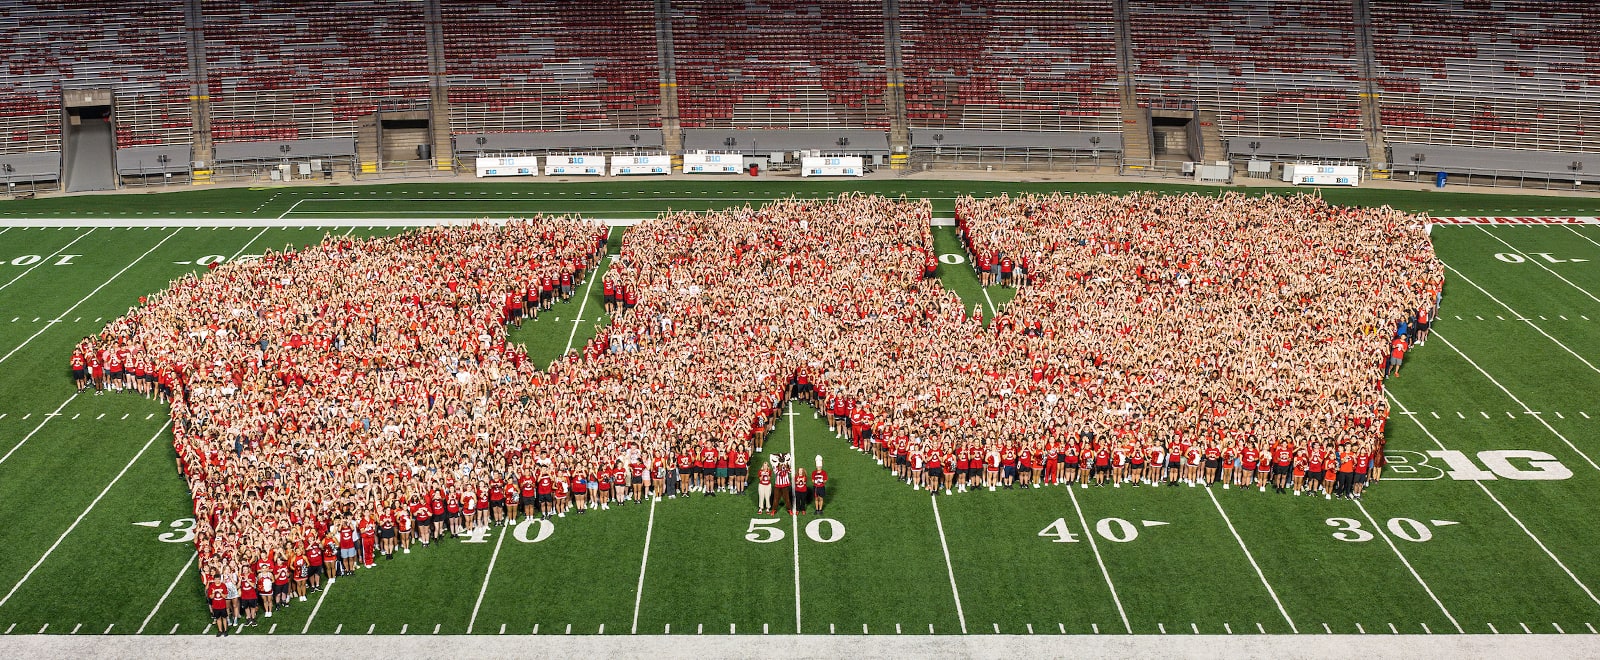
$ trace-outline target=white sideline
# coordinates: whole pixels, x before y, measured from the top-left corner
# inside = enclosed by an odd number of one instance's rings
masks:
[[[1529,263],[1533,263],[1542,269],[1581,292],[1595,302],[1600,303],[1600,299],[1586,289],[1572,282],[1563,276],[1551,269],[1540,260],[1534,259],[1516,247],[1490,232],[1486,228],[1479,226],[1480,231],[1494,239],[1525,259]]]
[[[1553,342],[1597,373],[1600,373],[1600,369],[1562,342],[1547,333],[1528,318],[1515,310],[1457,270],[1441,260],[1445,268],[1504,308],[1516,318],[1522,321]]]
[[[0,363],[4,362],[21,349],[62,319],[105,287],[118,279],[126,272],[181,231],[180,229],[174,231],[100,285],[61,314],[55,319],[46,324],[26,340],[14,348],[0,359]]]
[[[331,578],[322,589],[321,593],[312,611],[308,616],[301,632],[302,635],[306,634],[311,626],[323,603],[335,582]]]
[[[1355,500],[1355,504],[1371,524],[1377,535],[1382,538],[1439,608],[1459,633],[1464,633],[1462,626],[1434,593],[1431,588],[1418,573],[1378,522],[1365,508],[1360,500]]]
[[[190,558],[180,570],[177,575],[154,607],[140,625],[135,634],[142,634],[152,619],[159,611],[174,589],[197,559],[197,552],[191,554]]]
[[[1094,532],[1089,526],[1076,497],[1074,489],[1069,486],[1066,488],[1082,527],[1101,570],[1120,617],[1128,634],[1132,634],[1131,625],[1122,604],[1094,537]]]
[[[83,238],[94,232],[98,228],[92,227],[88,231],[78,236],[68,243],[49,255],[45,257],[23,272],[4,284],[0,286],[0,290],[4,290],[42,265],[48,262]]]
[[[1484,485],[1482,481],[1472,480],[1474,484],[1478,485],[1483,492],[1527,534],[1568,576],[1576,584],[1598,605],[1600,605],[1600,597],[1598,597],[1518,518]],[[1404,416],[1408,417],[1442,450],[1448,451],[1447,447],[1414,415],[1390,392],[1385,387],[1385,394],[1400,410]]]
[[[945,533],[942,524],[942,519],[939,512],[937,502],[937,496],[930,494],[935,519],[948,572],[961,631],[963,635],[967,633],[967,627],[954,573]]]
[[[0,607],[4,606],[17,591],[48,558],[60,544],[94,508],[110,490],[145,452],[171,425],[170,419],[150,438],[138,452],[60,536],[41,557],[10,590],[0,601]]]
[[[1229,518],[1210,488],[1206,488],[1207,493],[1225,522],[1266,589],[1274,601],[1281,614],[1289,624],[1292,632],[1298,634],[1298,629],[1294,621],[1288,614],[1273,588],[1265,577],[1263,572]]]
[[[1429,338],[1436,338],[1442,341],[1464,359],[1525,411],[1533,411],[1530,407],[1510,391],[1446,338],[1436,332],[1431,332]],[[1593,468],[1600,472],[1600,466],[1592,459],[1546,421],[1543,415],[1531,415],[1549,431],[1563,442],[1574,452],[1581,457]]]

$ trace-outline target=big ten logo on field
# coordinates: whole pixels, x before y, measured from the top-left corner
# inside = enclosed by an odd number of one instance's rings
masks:
[[[1452,450],[1436,450],[1425,452],[1398,450],[1386,450],[1383,480],[1436,480],[1448,477],[1455,480],[1482,481],[1502,478],[1512,480],[1566,480],[1574,474],[1554,456],[1544,452],[1528,450],[1489,450],[1476,453],[1477,462],[1483,464],[1482,468],[1463,452]]]

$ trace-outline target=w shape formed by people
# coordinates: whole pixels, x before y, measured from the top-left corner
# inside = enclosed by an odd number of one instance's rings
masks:
[[[433,228],[371,241],[340,238],[179,279],[78,347],[95,387],[131,387],[171,400],[177,460],[195,500],[197,548],[205,575],[308,574],[343,572],[474,527],[529,516],[582,512],[675,489],[742,490],[744,473],[787,399],[815,404],[841,432],[920,485],[951,487],[943,472],[961,471],[961,486],[992,481],[977,468],[1042,470],[1070,454],[1086,466],[1166,457],[1272,455],[1287,449],[1299,463],[1381,453],[1384,363],[1396,325],[1435,303],[1443,278],[1418,219],[1392,210],[1332,208],[1314,197],[1033,195],[957,202],[958,229],[989,285],[1017,287],[1017,297],[989,321],[938,283],[928,202],[854,195],[705,213],[672,213],[629,230],[603,288],[611,322],[582,347],[541,370],[505,330],[579,290],[603,256],[608,232],[594,221],[553,216]]]

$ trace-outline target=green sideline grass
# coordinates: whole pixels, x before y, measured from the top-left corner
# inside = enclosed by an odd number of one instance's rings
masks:
[[[299,603],[246,634],[466,633],[549,634],[642,633],[857,633],[951,633],[1072,634],[1389,633],[1519,632],[1589,633],[1600,606],[1586,590],[1600,584],[1600,521],[1587,514],[1600,473],[1585,457],[1600,456],[1600,410],[1592,395],[1600,381],[1600,326],[1600,228],[1436,227],[1438,255],[1452,267],[1436,337],[1414,352],[1390,391],[1414,416],[1394,416],[1390,449],[1419,453],[1445,446],[1473,458],[1487,450],[1534,450],[1551,454],[1573,475],[1555,481],[1384,481],[1361,503],[1182,487],[977,492],[935,499],[902,483],[831,435],[804,405],[782,421],[767,448],[793,451],[804,464],[820,453],[834,479],[827,517],[843,527],[843,536],[823,544],[806,535],[814,516],[772,522],[786,537],[770,545],[745,540],[755,517],[753,495],[687,498],[559,519],[546,541],[524,544],[496,527],[481,543],[448,542],[341,580],[323,596]],[[163,407],[132,395],[74,396],[64,365],[73,343],[193,266],[197,258],[316,241],[327,230],[308,228],[99,229],[78,240],[71,266],[40,266],[0,293],[0,374],[0,456],[27,439],[0,468],[0,555],[0,595],[20,584],[0,609],[0,633],[134,633],[199,633],[206,624],[189,544],[160,541],[192,507],[173,463]],[[604,319],[597,286],[513,333],[541,364],[583,344]],[[172,213],[203,197],[216,213],[258,203],[278,191],[212,190],[172,195],[46,200],[59,212],[129,213],[134,201],[158,200]],[[0,234],[0,262],[19,254],[51,254],[87,231],[19,228]],[[940,280],[971,305],[989,305],[967,264],[943,264]],[[906,190],[1017,190],[1022,184],[897,181]],[[774,194],[818,194],[835,186],[743,184]],[[1513,206],[1496,196],[1483,207],[1434,213],[1478,215]],[[1537,203],[1575,213],[1593,201],[1538,198]],[[961,255],[952,230],[934,235],[939,253]],[[1354,521],[1372,539],[1348,543],[1333,536]],[[288,210],[282,196],[260,212],[272,218]],[[0,265],[0,286],[27,269]],[[1411,522],[1417,521],[1432,539],[1410,542]],[[1004,307],[1010,292],[991,288],[992,305]],[[1467,197],[1425,193],[1414,203]],[[1372,202],[1410,202],[1360,190]],[[686,191],[684,182],[657,183],[658,189]],[[1074,543],[1039,534],[1070,531]]]

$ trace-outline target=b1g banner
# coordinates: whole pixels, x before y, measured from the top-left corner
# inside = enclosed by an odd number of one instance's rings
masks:
[[[525,157],[481,157],[476,159],[476,177],[533,176],[538,176],[538,169],[537,157],[527,156]]]
[[[802,162],[802,177],[823,176],[864,176],[863,157],[803,157]]]
[[[729,174],[737,174],[742,171],[743,157],[738,154],[722,154],[688,153],[683,156],[683,173]]]
[[[546,157],[545,175],[582,175],[605,176],[605,155],[553,155]]]
[[[1358,186],[1361,180],[1361,169],[1355,166],[1312,165],[1293,163],[1284,165],[1283,181],[1299,185],[1338,186]]]
[[[635,175],[670,174],[672,170],[670,155],[652,155],[648,156],[612,156],[611,175]]]

